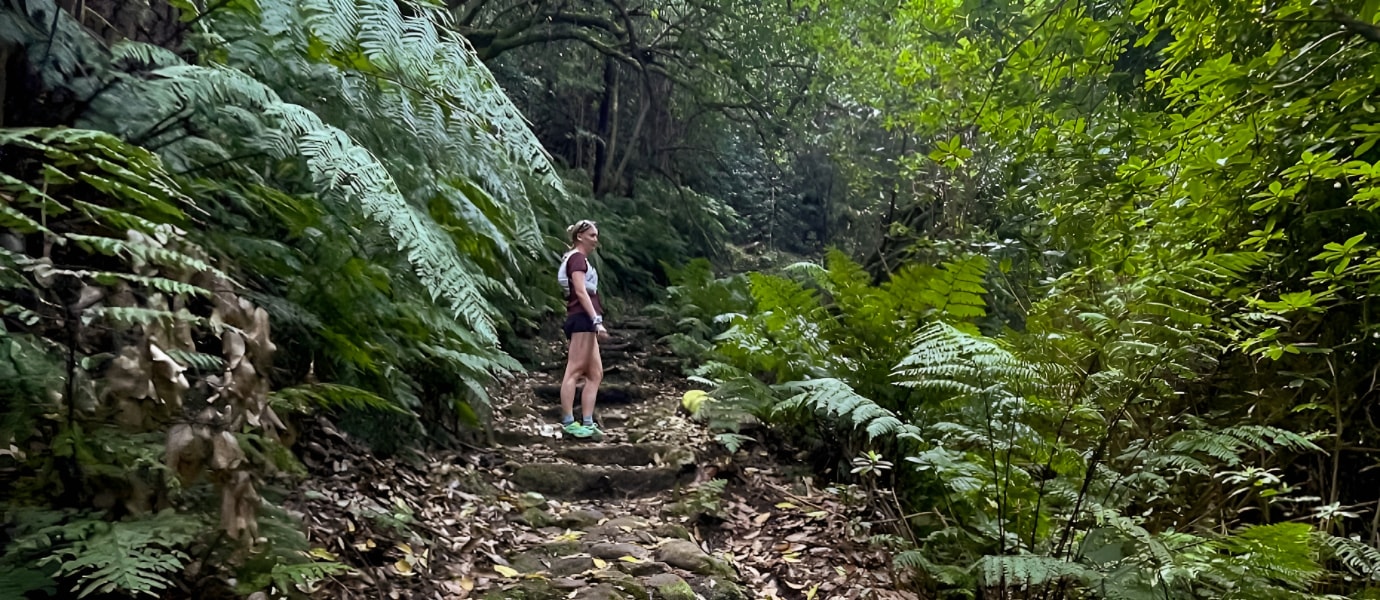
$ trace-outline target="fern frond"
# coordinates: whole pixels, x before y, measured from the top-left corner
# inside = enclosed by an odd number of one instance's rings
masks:
[[[1175,432],[1164,441],[1166,449],[1172,453],[1169,457],[1185,457],[1178,461],[1183,466],[1192,466],[1187,457],[1197,454],[1204,454],[1218,461],[1233,466],[1240,463],[1242,455],[1247,452],[1275,452],[1282,448],[1300,452],[1321,450],[1317,445],[1305,437],[1294,432],[1270,426],[1245,425],[1214,430],[1194,429]]]
[[[43,592],[46,597],[57,597],[57,583],[52,577],[54,569],[41,569],[29,567],[8,565],[0,565],[0,597],[21,599],[30,597],[30,592]]]
[[[315,561],[292,564],[275,564],[269,574],[269,578],[277,589],[284,592],[302,589],[311,589],[320,582],[333,576],[348,573],[354,570],[350,567],[340,563],[328,561]]]
[[[1312,534],[1312,542],[1323,549],[1326,556],[1337,561],[1350,572],[1360,577],[1366,578],[1374,582],[1380,582],[1380,550],[1357,539],[1340,537],[1315,530]]]
[[[986,315],[985,289],[983,284],[988,266],[988,258],[973,254],[965,259],[944,263],[939,274],[930,281],[928,290],[922,293],[921,299],[934,308],[938,314],[960,321],[978,318]]]
[[[71,233],[65,236],[85,248],[104,255],[129,259],[137,264],[150,264],[193,272],[207,271],[215,273],[220,272],[207,262],[183,253],[144,243],[135,242],[106,237]]]
[[[838,379],[826,378],[814,380],[791,382],[776,386],[780,390],[794,394],[777,405],[775,411],[779,413],[799,409],[805,409],[837,419],[850,429],[862,428],[870,435],[891,436],[919,439],[921,435],[919,428],[900,420],[893,412],[858,394],[846,383]]]
[[[206,523],[195,517],[174,514],[167,511],[142,520],[108,523],[81,521],[60,527],[71,544],[57,549],[54,553],[39,561],[39,565],[58,564],[57,575],[81,577],[79,597],[118,592],[158,597],[160,592],[172,586],[171,575],[181,571],[189,557],[181,550],[205,530]]]
[[[972,578],[966,570],[953,565],[942,565],[936,564],[927,558],[921,550],[907,550],[896,554],[893,558],[893,563],[897,569],[908,569],[922,572],[945,586],[965,587],[972,582]]]
[[[193,314],[184,308],[176,311],[131,307],[104,306],[90,308],[82,313],[83,322],[88,325],[100,321],[114,325],[129,326],[147,326],[156,324],[170,328],[179,323],[185,323],[197,325],[215,326],[210,320]]]
[[[301,411],[311,406],[328,409],[348,408],[358,410],[374,410],[404,414],[408,414],[407,410],[370,391],[346,385],[325,383],[317,383],[296,386],[276,390],[268,395],[271,403],[293,410]]]
[[[260,141],[259,149],[283,160],[300,154],[305,159],[321,192],[361,206],[364,213],[385,227],[434,297],[448,299],[455,314],[475,328],[485,340],[496,343],[492,308],[480,291],[486,279],[471,261],[458,253],[454,244],[434,223],[416,210],[403,197],[390,173],[372,154],[339,129],[323,123],[316,114],[300,106],[282,102],[274,91],[239,71],[220,67],[179,66],[157,70],[161,79],[149,84],[193,102],[210,106],[239,105],[260,110],[268,122],[277,123],[277,128]]]
[[[165,352],[179,364],[186,365],[198,371],[205,372],[219,372],[224,370],[225,360],[217,355],[185,351],[177,348],[165,349]]]
[[[1095,571],[1081,564],[1069,562],[1063,559],[1040,555],[988,555],[978,560],[974,567],[979,583],[985,586],[1000,587],[1034,586],[1057,581],[1066,580],[1087,586],[1095,585],[1100,576]]]
[[[1277,523],[1268,525],[1249,526],[1226,538],[1224,545],[1233,555],[1233,562],[1250,578],[1276,582],[1291,588],[1303,590],[1320,576],[1323,571],[1314,558],[1313,542],[1316,538],[1312,527],[1304,523]]]

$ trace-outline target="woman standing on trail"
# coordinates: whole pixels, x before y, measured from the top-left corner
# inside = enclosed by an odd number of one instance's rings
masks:
[[[588,259],[599,243],[599,232],[594,221],[581,220],[567,228],[571,250],[564,255],[558,271],[558,280],[566,296],[567,314],[563,329],[569,341],[568,363],[560,387],[563,431],[568,435],[579,438],[602,438],[602,433],[594,422],[593,415],[598,388],[603,376],[603,369],[599,346],[599,338],[607,338],[609,334],[603,325],[603,310],[598,294],[598,274]],[[582,376],[585,380],[582,396],[582,420],[577,422],[573,415],[574,397],[578,381]]]

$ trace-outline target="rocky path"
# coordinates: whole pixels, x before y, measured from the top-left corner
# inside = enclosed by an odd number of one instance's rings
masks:
[[[325,422],[306,443],[304,460],[318,480],[290,503],[308,525],[316,554],[350,564],[356,571],[332,579],[315,592],[319,597],[414,598],[721,600],[756,598],[914,598],[896,588],[884,553],[867,543],[866,513],[854,490],[818,489],[806,469],[783,465],[755,444],[729,455],[707,430],[678,409],[689,382],[666,371],[670,359],[643,331],[625,329],[604,351],[607,373],[596,415],[607,434],[601,442],[561,438],[556,384],[563,367],[559,345],[544,347],[545,367],[503,382],[494,398],[493,447],[452,454],[416,454],[384,461],[371,458]]]

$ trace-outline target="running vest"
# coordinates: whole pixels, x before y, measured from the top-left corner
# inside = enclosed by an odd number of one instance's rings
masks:
[[[588,261],[584,254],[576,250],[571,250],[564,255],[557,274],[558,282],[566,296],[567,304],[567,315],[581,314],[585,312],[571,286],[570,273],[585,271],[585,288],[597,313],[601,315],[603,311],[598,294],[598,275],[596,269]]]

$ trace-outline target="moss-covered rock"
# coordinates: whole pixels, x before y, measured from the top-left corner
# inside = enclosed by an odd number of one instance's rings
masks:
[[[726,562],[707,554],[694,542],[676,539],[668,541],[658,549],[657,559],[673,566],[687,570],[700,575],[719,576],[731,579],[736,576],[734,569]]]
[[[598,522],[604,519],[604,514],[599,511],[591,509],[575,509],[559,517],[556,524],[559,526],[570,529],[585,529],[598,524]]]
[[[651,552],[644,548],[635,544],[626,543],[604,542],[599,542],[589,546],[588,551],[591,555],[602,559],[615,560],[628,556],[640,559],[644,559],[651,556]]]
[[[740,586],[730,579],[721,577],[713,577],[708,580],[708,584],[703,592],[704,597],[708,600],[749,600],[749,596],[744,592]]]
[[[556,519],[546,511],[534,507],[526,509],[514,520],[534,528],[541,528],[551,526],[556,523]]]
[[[483,600],[559,600],[565,598],[568,592],[554,588],[548,581],[541,579],[527,579],[514,585],[492,590],[483,596]]]
[[[603,584],[610,585],[621,593],[634,600],[651,600],[651,596],[639,580],[632,576],[615,570],[605,570],[593,575]]]
[[[658,536],[664,538],[680,539],[685,540],[692,540],[691,535],[688,529],[682,525],[673,523],[664,523],[657,526],[653,533]]]
[[[659,600],[697,600],[696,592],[692,588],[685,580],[675,574],[665,573],[650,577],[645,582],[647,587],[655,589]]]
[[[509,562],[511,567],[523,573],[535,573],[543,571],[547,568],[542,558],[539,554],[532,552],[524,552],[509,557]]]

